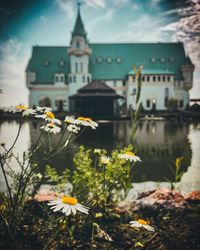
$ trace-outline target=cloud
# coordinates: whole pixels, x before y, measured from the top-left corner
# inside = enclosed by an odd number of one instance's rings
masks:
[[[21,103],[27,103],[27,91],[25,85],[25,68],[27,64],[28,60],[28,53],[25,49],[23,44],[16,39],[10,39],[6,42],[0,44],[0,88],[3,89],[3,94],[1,94],[1,99],[0,106],[15,105]]]
[[[160,29],[162,31],[168,31],[173,33],[172,40],[176,41],[180,41],[184,43],[186,50],[186,51],[190,56],[197,69],[199,69],[200,70],[200,20],[200,1],[190,1],[190,5],[189,7],[171,10],[164,14],[173,14],[175,13],[180,17],[178,21],[174,22],[171,23],[165,26]]]
[[[161,25],[162,20],[161,20],[157,17],[158,16],[154,17],[148,14],[142,14],[144,15],[140,15],[138,19],[137,19],[133,22],[129,22],[128,26],[127,24],[127,29],[117,33],[117,34],[112,37],[112,41],[118,41],[122,42],[133,41],[138,42],[142,41],[151,42],[155,41],[155,42],[163,40],[163,38],[161,34],[161,32],[158,27],[162,26]]]
[[[88,6],[92,7],[96,8],[94,7],[98,7],[105,8],[106,6],[106,1],[104,0],[85,0],[85,2]]]
[[[47,17],[42,15],[41,17],[40,15],[40,21],[41,19],[42,23],[46,23],[48,19],[47,18]]]
[[[74,1],[68,0],[55,0],[55,3],[58,7],[59,5],[59,8],[67,14],[67,18],[70,20],[73,20],[75,15],[75,6]]]
[[[93,33],[93,29],[94,31],[98,25],[102,25],[102,23],[107,23],[111,21],[116,10],[112,9],[108,9],[104,15],[100,15],[97,17],[93,19],[86,25],[86,30],[87,28],[88,33],[92,34]]]

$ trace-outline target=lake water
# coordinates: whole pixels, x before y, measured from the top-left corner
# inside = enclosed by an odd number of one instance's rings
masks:
[[[174,167],[176,157],[184,156],[184,160],[182,168],[185,173],[182,178],[180,184],[186,189],[191,190],[200,189],[200,123],[169,121],[140,121],[136,137],[137,150],[137,154],[142,159],[142,163],[137,164],[134,168],[133,179],[133,183],[150,181],[157,182],[164,182],[167,180],[173,180],[173,174],[170,167]],[[85,131],[73,144],[68,151],[63,151],[49,164],[55,167],[61,173],[66,167],[73,168],[73,164],[72,157],[74,153],[78,151],[78,147],[81,145],[92,149],[97,148],[105,148],[109,153],[114,149],[120,149],[126,146],[130,143],[130,137],[131,125],[129,121],[100,121],[99,126],[95,131],[88,128]],[[37,122],[33,121],[23,123],[19,139],[15,147],[15,152],[22,156],[22,152],[32,148],[36,141],[40,133],[39,127],[42,125]],[[17,121],[0,121],[0,132],[1,134],[0,141],[6,143],[7,149],[11,145],[16,135],[17,131],[19,125]],[[42,156],[43,152],[41,148],[38,154]],[[57,141],[57,136],[53,136],[53,141]],[[2,175],[0,179],[1,185],[3,182]],[[11,167],[17,168],[14,163]]]

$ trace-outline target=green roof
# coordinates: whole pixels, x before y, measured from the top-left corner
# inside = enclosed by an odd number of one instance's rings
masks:
[[[119,44],[115,43],[102,43],[104,44],[95,43],[88,46],[92,49],[92,53],[90,56],[89,71],[92,75],[92,78],[99,80],[124,79],[132,69],[132,65],[144,65],[143,73],[146,72],[151,72],[157,74],[161,73],[165,74],[174,73],[176,78],[182,78],[181,66],[190,62],[185,55],[184,48],[182,43],[123,43]],[[67,47],[53,47],[33,46],[32,56],[28,64],[26,71],[36,72],[37,76],[36,83],[54,83],[54,73],[61,73],[70,74],[70,59],[67,53]]]
[[[147,75],[157,74],[158,75],[172,75],[175,73],[171,71],[170,71],[167,69],[154,69],[156,70],[144,68],[142,71],[142,74]],[[136,74],[134,70],[131,70],[129,73],[129,75],[134,75]]]

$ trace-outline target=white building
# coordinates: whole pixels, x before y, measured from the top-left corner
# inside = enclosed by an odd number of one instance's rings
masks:
[[[167,110],[167,101],[172,98],[177,100],[178,108],[183,110],[189,103],[189,89],[192,89],[194,67],[189,58],[185,54],[183,43],[89,43],[81,17],[79,8],[69,47],[35,46],[33,48],[31,57],[26,70],[27,86],[30,92],[29,99],[30,106],[45,105],[51,106],[54,110],[75,111],[71,107],[76,107],[76,103],[70,107],[69,99],[72,95],[76,94],[79,89],[95,80],[103,82],[108,86],[115,90],[118,95],[122,95],[127,109],[135,107],[135,94],[137,91],[137,83],[135,77],[135,73],[132,69],[132,65],[144,65],[141,97],[141,101],[144,109],[149,110],[153,109],[158,110]]]

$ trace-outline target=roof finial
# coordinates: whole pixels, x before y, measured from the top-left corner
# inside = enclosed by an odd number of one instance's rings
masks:
[[[80,0],[77,1],[78,12],[80,12],[80,8],[81,4]]]

